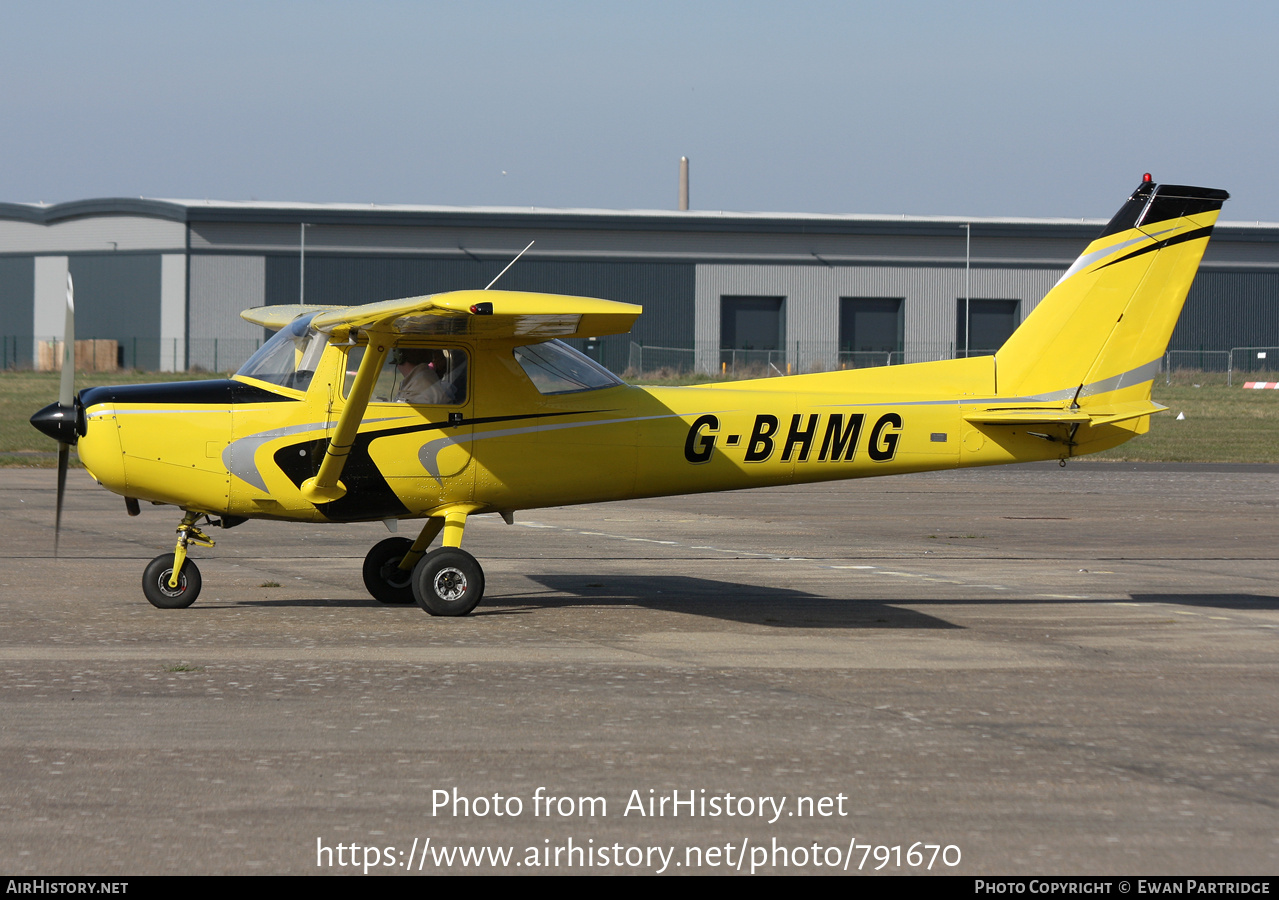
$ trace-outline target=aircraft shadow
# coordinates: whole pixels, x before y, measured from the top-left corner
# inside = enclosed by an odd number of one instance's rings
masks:
[[[1243,611],[1272,611],[1279,610],[1279,597],[1248,594],[1132,594],[1132,602],[1141,603],[1162,603],[1213,609],[1225,609]]]
[[[493,593],[487,596],[472,616],[532,614],[538,610],[596,606],[629,606],[781,628],[867,629],[872,628],[955,629],[963,627],[906,606],[1068,605],[1126,602],[1243,611],[1279,611],[1279,597],[1248,594],[1132,594],[1128,601],[1111,598],[1065,599],[1028,597],[1020,595],[961,599],[916,597],[889,602],[868,598],[830,598],[795,590],[681,576],[610,576],[542,575],[528,577],[557,596],[548,596],[540,592]],[[397,609],[368,598],[292,598],[201,602],[197,608],[210,609],[236,606]]]
[[[936,617],[873,599],[835,599],[790,589],[761,586],[675,575],[633,576],[536,575],[529,578],[561,596],[507,594],[486,598],[475,615],[589,606],[630,606],[782,628],[879,628],[952,629],[960,627]]]
[[[1130,594],[1128,599],[1117,599],[1113,597],[1094,597],[1078,599],[1026,596],[1020,593],[969,599],[939,598],[920,598],[893,601],[913,605],[970,606],[1086,604],[1098,604],[1111,605],[1115,603],[1166,604],[1215,609],[1266,611],[1279,610],[1279,597],[1253,594]],[[1044,585],[1045,590],[1052,589],[1051,585]]]

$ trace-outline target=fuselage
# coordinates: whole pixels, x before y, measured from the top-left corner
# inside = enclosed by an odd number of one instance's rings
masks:
[[[368,405],[341,476],[346,495],[331,502],[311,503],[302,494],[301,484],[316,474],[350,388],[354,345],[325,344],[305,377],[270,381],[241,373],[228,380],[98,388],[83,391],[84,431],[77,448],[84,465],[103,486],[125,496],[221,515],[312,521],[353,521],[423,517],[462,502],[477,511],[510,511],[548,506],[819,481],[1062,457],[1110,447],[1146,429],[1146,418],[1086,430],[1067,445],[1065,426],[983,428],[964,421],[965,413],[997,400],[993,357],[686,387],[636,387],[616,382],[573,391],[535,382],[517,358],[518,341],[435,341],[469,362],[464,389],[454,401],[422,406],[375,396]]]

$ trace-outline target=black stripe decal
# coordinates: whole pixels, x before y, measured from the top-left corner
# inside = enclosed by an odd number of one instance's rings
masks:
[[[189,405],[231,405],[270,402],[301,402],[297,399],[230,379],[150,384],[104,386],[88,388],[80,393],[81,401],[86,408],[99,403],[155,403]]]
[[[1177,244],[1199,239],[1208,239],[1213,229],[1211,225],[1187,232],[1162,241],[1154,243],[1125,255],[1102,266],[1098,270],[1120,263],[1147,253],[1153,252]]]
[[[505,422],[510,422],[576,415],[588,415],[612,411],[610,410],[583,410],[576,411],[484,417],[464,419],[454,424],[446,421],[424,423],[376,431],[360,432],[361,436],[366,434],[372,439],[387,436],[392,436],[423,431],[448,429]]]
[[[398,517],[409,512],[371,459],[369,449],[372,442],[383,437],[491,423],[526,420],[604,412],[597,410],[486,417],[467,420],[454,424],[446,422],[424,423],[376,431],[363,431],[358,433],[349,451],[341,479],[348,492],[338,500],[316,504],[317,510],[331,521],[339,522]],[[278,468],[298,487],[307,479],[317,475],[328,447],[329,438],[306,440],[283,446],[276,451],[273,458]]]

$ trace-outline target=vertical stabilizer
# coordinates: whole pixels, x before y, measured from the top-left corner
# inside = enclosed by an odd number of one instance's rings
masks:
[[[1097,239],[1092,242],[995,356],[999,395],[1013,397],[1032,397],[1090,405],[1087,398],[1107,394],[1106,403],[1149,398],[1151,382],[1156,374],[1221,207],[1229,195],[1223,190],[1175,185],[1157,185],[1147,179],[1136,190]]]

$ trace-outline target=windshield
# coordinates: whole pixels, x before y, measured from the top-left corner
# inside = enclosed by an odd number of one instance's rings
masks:
[[[253,378],[291,388],[305,390],[310,382],[327,342],[326,336],[309,327],[311,321],[317,313],[298,317],[274,335],[238,370],[237,375]]]
[[[553,340],[542,343],[514,348],[514,356],[539,392],[543,394],[555,394],[599,389],[619,385],[624,383],[603,366],[559,340]]]

